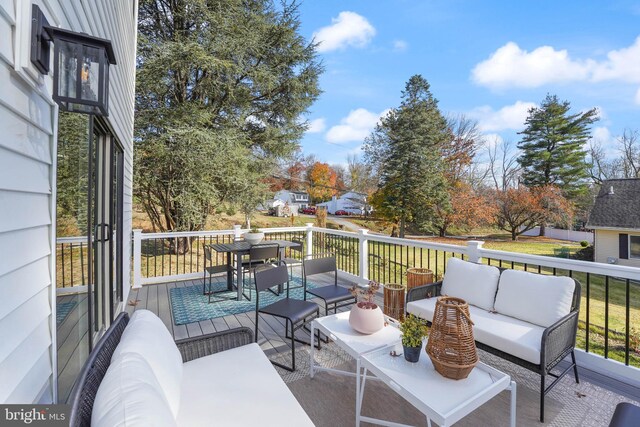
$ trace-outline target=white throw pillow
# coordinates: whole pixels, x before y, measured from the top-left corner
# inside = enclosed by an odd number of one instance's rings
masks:
[[[492,310],[500,276],[500,272],[498,268],[469,262],[456,258],[451,257],[448,261],[441,290],[441,294],[464,299],[468,303],[487,310]]]
[[[136,310],[130,320],[113,355],[112,360],[126,353],[135,353],[141,355],[149,365],[158,381],[174,416],[177,416],[180,404],[181,387],[183,371],[182,358],[173,338],[160,318],[148,310]]]
[[[175,417],[171,411],[158,382],[153,372],[142,356],[135,353],[125,353],[112,361],[98,389],[94,403],[91,420],[91,427],[172,427],[176,426]]]
[[[570,312],[575,283],[572,278],[538,274],[514,270],[506,270],[501,274],[495,304],[495,310],[502,314],[513,317],[544,327],[550,326]]]

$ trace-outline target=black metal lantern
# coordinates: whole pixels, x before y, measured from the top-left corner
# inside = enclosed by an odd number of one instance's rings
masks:
[[[109,64],[116,64],[115,57],[111,41],[50,26],[39,8],[33,4],[31,62],[45,75],[49,70],[50,42],[54,42],[53,99],[62,108],[67,111],[108,116]]]

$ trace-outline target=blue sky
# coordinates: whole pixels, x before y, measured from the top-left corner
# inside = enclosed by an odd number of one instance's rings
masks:
[[[477,120],[488,141],[517,141],[529,108],[540,103],[548,92],[571,102],[574,112],[599,107],[602,119],[593,127],[593,136],[614,155],[615,139],[625,128],[640,129],[640,1],[470,1],[440,0],[436,1],[408,0],[305,0],[300,9],[303,36],[320,42],[320,56],[326,69],[320,80],[323,93],[307,117],[311,126],[302,141],[303,153],[316,155],[320,161],[345,164],[348,153],[359,153],[359,148],[384,110],[399,106],[401,91],[411,75],[420,74],[427,79],[443,113],[464,114]]]

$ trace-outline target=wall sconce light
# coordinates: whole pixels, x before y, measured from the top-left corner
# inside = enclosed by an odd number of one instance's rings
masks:
[[[54,42],[53,100],[65,111],[108,116],[109,65],[116,64],[114,51],[110,40],[103,39],[50,26],[43,13],[37,5],[32,5],[31,57],[31,61],[42,74],[48,74],[50,67],[50,43]]]

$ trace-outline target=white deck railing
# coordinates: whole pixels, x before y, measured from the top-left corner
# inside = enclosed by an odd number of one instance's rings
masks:
[[[578,346],[587,352],[618,361],[607,364],[607,369],[617,364],[640,367],[639,332],[632,328],[640,315],[640,268],[486,249],[481,241],[467,241],[465,245],[453,245],[421,240],[403,239],[370,234],[365,229],[355,232],[319,228],[307,223],[305,227],[290,227],[260,229],[266,233],[266,239],[295,239],[303,242],[306,255],[329,252],[335,254],[339,269],[354,280],[374,280],[384,283],[406,283],[406,269],[413,267],[430,268],[439,279],[445,272],[447,260],[451,257],[458,257],[469,261],[548,274],[569,275],[582,283],[582,297]],[[133,287],[138,288],[147,284],[203,278],[204,244],[232,242],[247,231],[237,226],[229,230],[163,233],[144,233],[140,230],[133,231]],[[74,245],[69,254],[75,254],[83,243],[82,238],[58,239],[59,245]],[[214,262],[220,264],[227,262],[224,254],[216,254]],[[635,375],[640,383],[640,370],[634,369]],[[623,369],[625,376],[631,375]]]

